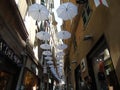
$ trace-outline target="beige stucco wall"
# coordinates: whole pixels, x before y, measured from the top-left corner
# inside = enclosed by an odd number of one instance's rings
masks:
[[[18,4],[17,5],[21,15],[23,19],[24,20],[28,6],[26,0],[18,0]]]

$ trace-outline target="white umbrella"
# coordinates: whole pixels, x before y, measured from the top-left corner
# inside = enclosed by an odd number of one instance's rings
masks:
[[[58,60],[62,60],[64,58],[61,56],[56,56],[57,61]]]
[[[52,47],[48,44],[42,44],[39,46],[43,49],[50,49]]]
[[[55,65],[50,65],[47,67],[53,68],[54,66]]]
[[[41,54],[46,55],[51,55],[53,54],[49,51],[43,51],[43,53]]]
[[[71,19],[75,16],[77,15],[78,11],[78,10],[77,6],[70,2],[66,2],[68,3],[64,3],[59,6],[57,10],[57,13],[58,17],[62,18],[63,20],[67,20]]]
[[[53,62],[52,61],[48,61],[45,63],[49,64],[53,64]]]
[[[57,64],[63,64],[63,62],[57,62]]]
[[[56,55],[59,56],[64,56],[65,54],[62,50],[61,52],[57,52]]]
[[[63,64],[59,64],[58,63],[57,68],[61,68],[59,67],[63,68]]]
[[[52,60],[52,57],[48,56],[46,56],[45,59],[50,60]]]
[[[40,4],[34,3],[36,4],[31,4],[33,5],[29,6],[28,13],[32,18],[38,21],[40,21],[48,19],[49,12],[46,7]]]
[[[60,44],[56,47],[60,50],[63,50],[67,48],[67,45],[65,44]]]
[[[71,34],[67,31],[61,31],[57,33],[57,37],[60,39],[67,39],[71,37]]]
[[[50,34],[49,33],[44,31],[41,31],[36,34],[36,35],[38,39],[43,40],[49,40],[50,38]]]
[[[60,68],[61,67],[65,66],[63,64],[59,64]]]
[[[43,68],[43,73],[46,74],[47,72],[47,67],[45,65]]]

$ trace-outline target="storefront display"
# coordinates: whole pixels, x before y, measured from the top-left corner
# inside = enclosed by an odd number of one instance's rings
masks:
[[[35,75],[35,74],[26,69],[25,72],[23,82],[23,86],[21,87],[25,88],[22,90],[26,89],[24,90],[36,90],[38,87],[38,79]]]
[[[11,75],[8,73],[1,71],[0,72],[0,90],[8,90],[10,83],[11,85],[10,81]]]
[[[94,49],[88,56],[89,61],[88,62],[88,70],[91,77],[92,77],[95,89],[96,90],[109,90],[109,87],[113,88],[115,90],[119,90],[117,89],[119,86],[118,81],[115,71],[112,61],[109,49],[108,50],[107,43],[106,44],[105,40],[98,42]]]
[[[22,61],[15,53],[4,40],[0,37],[0,90],[15,90],[15,89],[17,85],[17,83],[16,83],[18,80],[19,75],[21,67],[19,66],[22,65]]]

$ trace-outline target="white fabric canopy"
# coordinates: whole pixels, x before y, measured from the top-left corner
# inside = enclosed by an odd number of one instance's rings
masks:
[[[67,2],[62,4],[58,7],[57,12],[58,17],[59,17],[64,20],[68,20],[71,19],[77,15],[78,11],[78,10],[77,6],[70,2]]]
[[[32,4],[30,7],[29,5],[28,14],[29,15],[34,19],[38,21],[42,21],[48,19],[49,12],[46,7],[40,4],[34,3],[36,4]]]

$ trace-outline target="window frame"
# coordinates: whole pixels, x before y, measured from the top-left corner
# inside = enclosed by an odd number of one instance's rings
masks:
[[[89,2],[87,2],[86,4],[85,2],[82,13],[83,26],[86,27],[88,24],[91,16],[92,10]],[[88,12],[89,9],[89,14]]]

